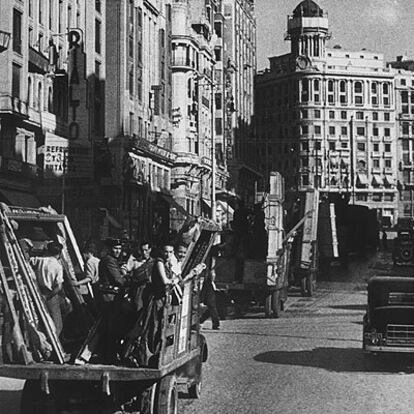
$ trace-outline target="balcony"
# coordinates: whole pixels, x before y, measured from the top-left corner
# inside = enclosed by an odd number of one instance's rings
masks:
[[[49,62],[47,58],[32,47],[29,47],[29,71],[33,73],[37,73],[44,74],[48,72],[49,70]]]
[[[0,113],[11,113],[19,115],[27,118],[28,112],[28,107],[27,103],[23,101],[16,97],[9,95],[0,95]]]
[[[194,67],[195,69],[195,63],[193,62],[191,62],[191,60],[185,57],[173,57],[172,61],[172,65],[173,69],[188,70],[188,71],[193,70]]]
[[[37,165],[28,163],[18,160],[10,158],[2,157],[0,156],[0,174],[6,174],[10,177],[16,177],[25,178],[30,180],[34,180],[38,176],[38,172],[39,168]]]

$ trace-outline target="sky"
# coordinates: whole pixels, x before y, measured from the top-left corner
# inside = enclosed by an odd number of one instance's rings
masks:
[[[394,60],[397,55],[407,55],[414,58],[414,0],[409,0],[315,0],[328,14],[330,29],[332,37],[328,44],[328,48],[339,44],[344,49],[359,51],[363,48],[380,53],[384,53],[386,60]],[[283,40],[287,27],[287,15],[292,14],[295,7],[299,4],[301,0],[255,0],[255,9],[257,20],[257,28],[258,70],[268,67],[268,57],[290,52],[290,42]]]

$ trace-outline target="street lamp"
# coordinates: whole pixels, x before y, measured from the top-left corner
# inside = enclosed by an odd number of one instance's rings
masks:
[[[4,51],[4,50],[8,49],[9,44],[11,36],[11,34],[7,32],[0,30],[0,52]]]

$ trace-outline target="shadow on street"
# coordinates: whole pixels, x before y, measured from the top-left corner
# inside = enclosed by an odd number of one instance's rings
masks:
[[[399,372],[408,373],[414,373],[414,357],[400,354],[376,355],[364,355],[361,348],[335,348],[325,347],[323,348],[314,348],[313,350],[295,351],[271,351],[259,354],[254,357],[255,361],[274,364],[298,366],[321,368],[333,372],[370,372],[393,373]]]

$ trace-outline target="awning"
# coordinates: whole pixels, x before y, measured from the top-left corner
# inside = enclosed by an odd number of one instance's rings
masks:
[[[14,206],[29,207],[36,208],[41,206],[41,204],[37,198],[33,194],[16,190],[0,188],[0,194],[6,199],[7,203]]]
[[[357,173],[357,180],[358,184],[363,185],[368,185],[368,178],[366,174],[359,173],[358,175]]]
[[[383,181],[382,177],[381,177],[378,175],[373,175],[373,185],[375,185],[379,186],[383,185]]]
[[[390,186],[396,185],[395,184],[395,180],[392,176],[386,175],[385,174],[384,180],[384,184]]]
[[[175,209],[186,218],[190,216],[190,214],[170,195],[165,194],[161,193],[158,193],[159,196],[170,205],[170,207]]]

